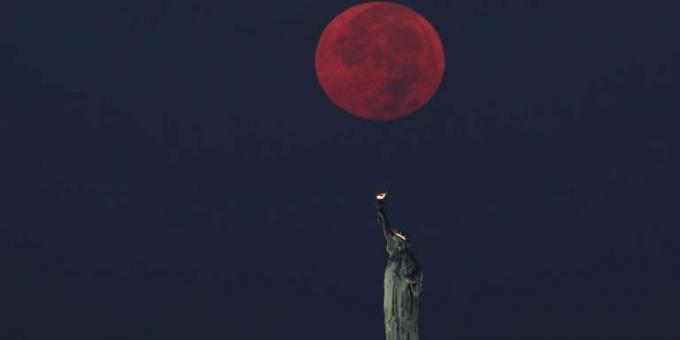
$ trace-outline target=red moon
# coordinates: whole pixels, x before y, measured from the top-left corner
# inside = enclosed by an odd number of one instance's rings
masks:
[[[436,92],[443,76],[445,60],[443,48],[438,34],[431,24],[420,14],[405,6],[388,2],[377,1],[360,4],[347,9],[332,20],[323,31],[316,49],[315,60],[316,73],[321,86],[330,99],[338,106],[349,113],[366,119],[383,121],[396,119],[412,113],[426,104]]]

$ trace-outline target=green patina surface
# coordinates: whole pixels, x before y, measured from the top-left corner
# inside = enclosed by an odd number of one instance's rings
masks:
[[[422,290],[423,275],[412,249],[410,239],[389,226],[385,212],[384,207],[381,203],[378,207],[378,220],[382,224],[387,242],[386,249],[389,257],[385,271],[384,284],[384,310],[386,337],[387,340],[418,340],[418,304],[419,296]]]

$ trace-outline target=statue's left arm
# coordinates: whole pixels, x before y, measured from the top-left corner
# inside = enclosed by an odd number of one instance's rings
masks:
[[[401,268],[401,273],[402,275],[408,283],[413,283],[421,277],[421,272],[420,267],[414,257],[410,254],[405,257],[404,262]]]
[[[422,288],[422,283],[423,275],[420,267],[412,253],[406,256],[405,256],[403,264],[401,267],[401,274],[403,277],[405,282],[409,284],[412,288],[413,293],[417,295],[419,294]]]

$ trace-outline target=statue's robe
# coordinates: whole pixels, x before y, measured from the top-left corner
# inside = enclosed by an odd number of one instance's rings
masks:
[[[384,286],[384,310],[386,334],[386,340],[418,340],[418,298],[422,289],[423,275],[412,251],[409,242],[401,239],[392,233],[387,238],[387,250],[389,258],[385,271]]]

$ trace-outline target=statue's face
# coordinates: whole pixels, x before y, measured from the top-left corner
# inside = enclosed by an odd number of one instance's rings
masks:
[[[394,247],[396,251],[400,251],[406,249],[408,245],[408,241],[405,239],[399,238],[401,237],[394,235],[392,237],[392,241],[391,243]]]

